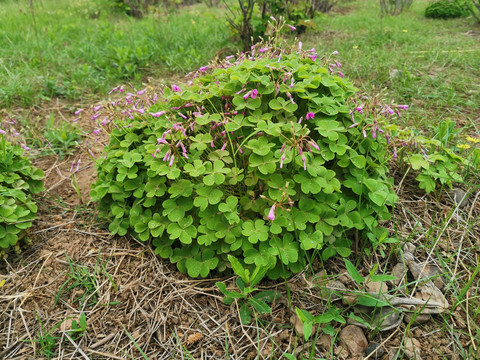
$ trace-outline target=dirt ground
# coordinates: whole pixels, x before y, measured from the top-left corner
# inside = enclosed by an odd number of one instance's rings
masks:
[[[450,273],[443,273],[443,292],[451,306],[446,312],[429,316],[421,321],[405,319],[389,331],[362,330],[370,347],[378,347],[378,353],[353,354],[340,339],[325,338],[319,330],[317,340],[304,341],[298,334],[302,330],[295,316],[295,306],[318,316],[331,306],[340,308],[345,318],[356,309],[334,292],[326,294],[320,286],[312,286],[312,274],[321,272],[330,281],[340,282],[347,288],[355,288],[342,259],[332,259],[323,264],[313,263],[313,271],[307,269],[286,281],[264,281],[261,288],[278,290],[280,297],[272,306],[272,314],[262,315],[247,325],[240,324],[237,307],[223,304],[215,282],[221,280],[234,290],[234,277],[193,280],[179,272],[175,266],[156,256],[148,244],[141,243],[130,237],[113,237],[96,222],[94,205],[88,202],[88,191],[95,178],[94,162],[84,155],[76,177],[80,195],[72,184],[70,168],[81,154],[63,160],[50,155],[35,161],[46,173],[46,191],[40,199],[39,217],[29,234],[34,244],[19,256],[12,256],[0,262],[0,281],[6,280],[0,291],[0,359],[185,359],[280,359],[288,352],[296,358],[359,359],[408,359],[408,338],[412,337],[422,359],[480,359],[478,333],[474,333],[472,322],[480,326],[479,303],[479,275],[470,273],[471,266],[479,262],[480,230],[478,226],[466,227],[466,223],[480,219],[480,199],[472,193],[469,203],[452,217],[447,228],[442,225],[454,206],[453,200],[445,194],[440,198],[428,197],[416,191],[413,178],[400,176],[400,171],[392,170],[400,203],[394,210],[395,218],[388,226],[401,242],[393,248],[401,249],[407,241],[415,246],[418,260],[441,265],[445,261]],[[381,273],[389,274],[397,261],[394,256],[383,258],[377,255],[361,258],[359,268],[364,276],[376,265]],[[463,285],[472,280],[460,304],[453,310],[458,292],[451,278]],[[87,320],[85,332],[71,333],[82,312]],[[404,286],[403,293],[413,297],[412,287]],[[331,322],[338,333],[346,324]],[[71,118],[71,110],[62,115]]]

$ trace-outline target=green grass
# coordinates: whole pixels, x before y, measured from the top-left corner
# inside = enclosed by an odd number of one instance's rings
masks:
[[[472,127],[475,133],[480,133],[480,127],[474,124],[480,99],[480,85],[478,81],[480,77],[480,48],[478,32],[479,27],[472,17],[448,20],[432,20],[424,18],[424,10],[429,2],[422,0],[414,3],[412,7],[399,16],[381,18],[379,4],[374,1],[359,1],[345,4],[351,9],[346,15],[330,14],[326,16],[321,15],[316,19],[317,31],[306,36],[305,46],[315,46],[321,55],[336,50],[340,52],[338,57],[343,64],[345,76],[354,81],[360,89],[371,93],[386,88],[390,98],[397,103],[411,104],[411,108],[406,117],[411,125],[422,128],[445,118],[462,119],[462,125]]]
[[[97,0],[82,0],[73,2],[66,0],[33,0],[33,9],[27,0],[0,0],[0,84],[0,107],[29,106],[54,97],[61,97],[77,101],[103,94],[116,85],[130,81],[137,84],[148,77],[158,78],[174,72],[185,73],[206,63],[223,47],[228,44],[228,31],[218,9],[209,9],[202,5],[197,5],[172,14],[152,14],[141,20],[133,19],[119,13],[115,13]]]

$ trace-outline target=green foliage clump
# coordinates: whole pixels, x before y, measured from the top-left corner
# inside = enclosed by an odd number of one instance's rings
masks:
[[[464,2],[456,0],[439,0],[429,5],[425,10],[425,17],[430,18],[446,19],[451,18],[456,18],[468,15],[469,11]]]
[[[35,139],[31,146],[40,149],[43,155],[56,154],[62,159],[67,155],[73,155],[74,149],[78,147],[81,140],[81,135],[78,128],[73,123],[62,121],[58,126],[54,113],[51,113],[46,123],[45,128],[40,138]]]
[[[337,254],[349,256],[352,237],[358,232],[364,240],[381,236],[379,222],[390,219],[389,207],[396,203],[397,197],[391,188],[393,181],[388,178],[388,138],[384,135],[384,121],[393,110],[377,101],[371,104],[355,98],[356,89],[339,70],[341,64],[328,57],[318,59],[314,49],[304,51],[295,47],[284,49],[270,42],[253,46],[252,51],[199,69],[189,86],[164,88],[160,99],[144,90],[127,96],[124,102],[130,108],[116,112],[117,116],[105,154],[96,163],[98,178],[91,192],[92,200],[98,201],[99,216],[109,221],[109,231],[120,235],[131,234],[142,241],[152,240],[157,254],[176,263],[179,270],[193,277],[206,276],[213,270],[224,271],[230,266],[227,255],[233,255],[244,264],[268,267],[267,275],[276,278],[301,271],[314,253],[326,259]],[[115,110],[111,109],[97,116],[115,118]]]
[[[398,139],[402,139],[402,147],[399,151],[400,159],[406,163],[417,172],[416,178],[420,188],[429,193],[448,187],[452,189],[454,184],[462,184],[468,187],[478,187],[480,168],[480,148],[476,146],[480,141],[477,137],[462,136],[461,130],[456,128],[456,122],[447,118],[435,126],[436,135],[432,138],[423,136],[410,129],[404,129],[398,133]]]
[[[26,240],[26,230],[32,226],[32,221],[36,218],[37,206],[31,195],[36,194],[44,190],[43,178],[44,174],[42,170],[34,167],[28,158],[24,156],[24,149],[17,145],[8,142],[5,138],[5,133],[0,136],[0,257],[5,256],[9,248],[13,248],[18,252],[20,249],[19,244],[19,240]]]

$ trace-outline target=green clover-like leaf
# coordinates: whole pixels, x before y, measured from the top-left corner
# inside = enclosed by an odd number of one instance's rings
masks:
[[[268,154],[271,150],[271,149],[274,145],[274,144],[268,141],[267,137],[263,136],[260,137],[256,139],[250,139],[245,147],[252,150],[255,154],[257,154],[261,156],[264,156]]]
[[[266,223],[262,220],[259,219],[254,221],[250,220],[244,222],[242,228],[242,234],[248,237],[249,242],[253,244],[257,243],[259,241],[266,241],[268,238],[268,234],[269,228],[264,224]]]
[[[213,165],[210,161],[205,163],[206,168],[205,175],[203,179],[204,184],[208,186],[217,185],[221,185],[225,180],[225,175],[231,172],[230,168],[225,168],[225,163],[220,160],[214,160]]]
[[[283,264],[288,265],[289,263],[293,263],[297,262],[299,253],[298,244],[290,233],[288,233],[283,236],[283,240],[276,236],[270,240],[271,249],[270,247],[270,253],[279,257]]]

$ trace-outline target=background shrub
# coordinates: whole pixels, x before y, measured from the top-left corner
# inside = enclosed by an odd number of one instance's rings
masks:
[[[393,15],[391,16],[397,15],[403,12],[404,9],[408,9],[411,5],[412,4],[412,0],[380,0],[380,2],[381,12],[382,16],[387,15]]]
[[[467,16],[469,12],[464,2],[460,1],[452,0],[439,0],[429,5],[425,10],[425,16],[428,18],[438,18],[442,19],[462,17],[463,16]]]
[[[209,65],[190,75],[193,79],[189,86],[165,88],[161,99],[144,91],[128,94],[117,113],[112,109],[97,113],[95,117],[109,119],[117,117],[104,157],[97,160],[98,179],[91,192],[92,200],[99,202],[99,215],[110,222],[110,232],[121,235],[130,234],[143,241],[152,240],[157,253],[177,264],[179,270],[194,277],[207,275],[214,269],[224,271],[229,265],[227,255],[235,255],[242,263],[269,266],[268,276],[275,278],[302,270],[311,256],[320,253],[324,259],[337,254],[349,256],[352,237],[356,234],[373,242],[385,238],[386,230],[379,227],[379,222],[390,218],[389,208],[398,200],[391,187],[393,181],[387,177],[388,139],[384,134],[384,120],[396,112],[376,99],[371,103],[353,97],[357,91],[339,70],[341,64],[328,56],[320,60],[314,49],[282,48],[273,43],[262,43],[253,47],[250,53]]]
[[[476,21],[480,23],[480,0],[467,0],[466,3],[465,3],[468,10],[476,20]]]

